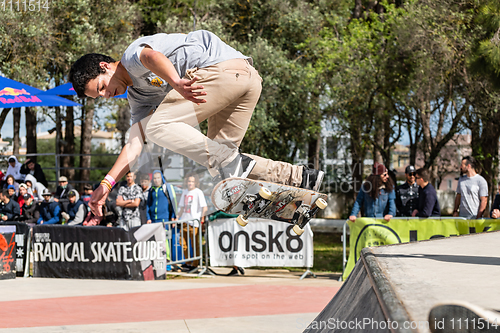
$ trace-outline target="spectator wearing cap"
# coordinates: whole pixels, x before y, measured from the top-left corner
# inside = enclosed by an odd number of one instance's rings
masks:
[[[406,180],[404,184],[400,185],[396,188],[396,202],[397,216],[410,217],[415,209],[417,209],[418,204],[419,188],[416,182],[415,176],[416,168],[412,165],[408,165],[405,170],[405,174]]]
[[[0,193],[1,207],[1,213],[0,217],[2,221],[12,221],[16,219],[20,216],[20,209],[19,204],[15,201],[10,199],[9,193],[7,189],[3,189]]]
[[[12,175],[14,178],[18,183],[22,182],[25,178],[25,175],[21,174],[20,171],[22,164],[17,160],[16,156],[13,155],[9,157],[8,162],[9,165],[7,171],[5,175],[5,177]]]
[[[87,207],[80,198],[77,190],[73,189],[73,190],[69,191],[68,196],[69,201],[66,212],[62,212],[61,215],[66,221],[66,225],[81,225],[85,219],[87,214]]]
[[[419,187],[419,192],[418,203],[417,208],[413,211],[412,216],[415,217],[415,216],[425,218],[432,216],[441,216],[440,207],[438,200],[436,191],[432,184],[429,183],[430,179],[430,174],[428,169],[421,168],[417,170],[415,175],[416,181]]]
[[[7,188],[7,190],[9,194],[10,199],[16,201],[17,203],[17,198],[16,191],[14,185],[8,185]]]
[[[64,176],[60,176],[58,182],[59,182],[59,186],[57,187],[56,192],[54,197],[54,201],[58,202],[62,200],[67,200],[68,198],[68,193],[73,189],[72,185],[68,183],[68,178]]]
[[[20,207],[21,211],[21,215],[22,215],[22,211],[25,200],[25,197],[28,193],[28,188],[26,184],[23,183],[19,185],[19,194],[17,198],[17,201]],[[30,196],[32,197],[31,194]]]
[[[29,157],[31,158],[26,159],[25,163],[21,166],[20,173],[25,175],[30,174],[34,176],[37,180],[37,182],[41,183],[42,184],[46,187],[48,187],[48,182],[46,179],[45,175],[41,166],[37,163],[35,158],[33,157]]]
[[[38,208],[40,215],[39,219],[37,220],[37,224],[55,224],[60,223],[60,215],[61,209],[59,203],[54,201],[52,197],[52,193],[47,189],[45,189],[42,194],[44,200],[39,204]]]
[[[30,225],[35,225],[40,216],[39,217],[39,212],[37,208],[37,205],[35,204],[33,196],[30,194],[26,193],[23,197],[23,204],[21,208],[21,215],[19,219],[21,221]]]
[[[69,203],[68,194],[73,189],[72,185],[68,183],[68,178],[64,176],[60,176],[58,182],[59,180],[59,184],[56,190],[55,196],[54,197],[54,201],[60,203],[62,211],[67,212],[67,207]]]
[[[387,222],[396,214],[395,195],[394,185],[388,174],[387,168],[382,164],[376,162],[373,166],[372,173],[363,184],[358,194],[349,218],[351,222],[355,222],[356,218],[362,207],[364,207],[363,217],[367,217],[384,218]]]

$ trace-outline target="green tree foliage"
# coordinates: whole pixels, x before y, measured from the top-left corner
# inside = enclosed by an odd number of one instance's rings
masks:
[[[500,3],[496,0],[386,0],[382,1],[364,0],[257,0],[253,1],[167,0],[62,0],[51,3],[47,11],[26,12],[0,11],[0,43],[4,51],[0,56],[0,71],[10,77],[41,88],[63,83],[71,63],[84,53],[101,52],[119,59],[126,47],[139,34],[187,32],[197,29],[210,30],[241,52],[251,57],[263,80],[263,90],[242,147],[243,151],[271,158],[294,162],[297,149],[309,151],[309,157],[315,157],[322,120],[329,119],[332,127],[349,137],[353,171],[363,180],[363,161],[368,155],[389,166],[394,144],[407,132],[410,136],[411,159],[415,163],[417,147],[424,152],[426,166],[436,169],[442,148],[457,133],[469,128],[472,134],[474,154],[483,161],[484,171],[491,179],[496,172],[498,148],[488,143],[498,141],[500,119],[498,115],[500,72]],[[94,118],[87,120],[87,108],[109,107],[97,102],[88,104],[81,117],[90,128]],[[127,119],[115,116],[124,122],[118,126],[125,132]],[[69,123],[79,117],[64,117]]]
[[[18,11],[9,7],[0,10],[0,45],[2,49],[0,53],[0,70],[5,76],[42,89],[46,87],[46,82],[49,76],[43,68],[50,57],[50,50],[55,44],[55,37],[52,33],[53,25],[51,18],[51,11],[43,9],[32,11]]]
[[[498,171],[499,159],[498,155],[500,134],[498,130],[500,123],[500,96],[499,92],[500,84],[500,4],[496,1],[485,0],[478,2],[477,7],[473,7],[475,16],[472,46],[468,59],[469,63],[469,99],[471,106],[470,111],[466,115],[466,123],[472,134],[472,143],[473,154],[482,164],[482,174],[488,182],[491,197],[495,196]]]
[[[372,11],[366,10],[348,20],[342,15],[330,15],[320,34],[309,41],[309,51],[318,59],[315,64],[316,71],[326,84],[325,99],[329,101],[324,111],[335,119],[334,124],[343,132],[349,132],[354,171],[358,162],[360,164],[370,151],[375,160],[390,165],[391,150],[396,141],[400,139],[403,129],[410,134],[412,163],[415,162],[417,146],[424,152],[426,166],[434,169],[439,160],[440,151],[453,136],[462,130],[464,116],[471,107],[470,93],[472,88],[467,69],[467,60],[473,40],[474,4],[467,1],[445,0],[441,1],[421,0],[411,0],[400,4],[381,1]]]
[[[322,22],[321,12],[313,4],[299,1],[289,2],[270,0],[239,2],[226,0],[211,4],[199,11],[210,13],[198,21],[197,28],[210,30],[236,49],[253,58],[254,65],[263,79],[261,98],[256,108],[246,136],[241,146],[242,151],[257,154],[269,158],[293,162],[296,149],[305,149],[304,142],[312,141],[316,143],[316,139],[319,134],[322,116],[319,106],[320,83],[315,80],[315,74],[312,66],[304,51],[304,42],[320,30]],[[170,17],[157,24],[159,32],[188,32],[192,30],[192,20]]]

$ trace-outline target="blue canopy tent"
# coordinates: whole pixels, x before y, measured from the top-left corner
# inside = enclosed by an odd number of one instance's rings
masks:
[[[25,107],[48,106],[81,106],[81,104],[72,101],[64,98],[52,95],[38,95],[44,91],[25,84],[0,76],[0,108],[16,108]]]
[[[76,95],[76,93],[71,83],[68,83],[61,85],[43,92],[38,94],[38,96],[43,95],[59,95],[63,96],[68,95]],[[127,90],[125,93],[114,97],[115,98],[127,98]]]

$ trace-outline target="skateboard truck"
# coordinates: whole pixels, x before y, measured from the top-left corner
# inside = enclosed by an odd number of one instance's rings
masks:
[[[247,195],[243,200],[244,205],[245,209],[245,213],[238,216],[236,220],[239,225],[243,227],[248,224],[248,218],[252,213],[258,209],[262,212],[272,201],[270,200],[272,193],[268,188],[262,187],[257,195]]]
[[[305,225],[309,222],[311,218],[315,216],[319,210],[322,210],[326,208],[328,204],[324,199],[320,198],[316,200],[314,208],[310,209],[310,206],[306,204],[302,204],[295,212],[292,221],[294,224],[293,230],[299,237],[304,231]]]

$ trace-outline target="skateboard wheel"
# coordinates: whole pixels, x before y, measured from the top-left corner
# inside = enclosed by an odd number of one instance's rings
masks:
[[[325,209],[328,205],[326,201],[324,199],[320,198],[318,199],[317,199],[315,203],[317,204],[315,205],[321,209],[321,210]]]
[[[248,224],[248,220],[243,217],[243,215],[239,215],[236,219],[237,223],[241,226],[244,227]]]
[[[302,235],[302,234],[304,231],[305,230],[299,227],[301,226],[297,225],[294,225],[293,230],[298,236]]]
[[[268,199],[272,196],[272,192],[268,189],[264,187],[263,187],[259,190],[259,194],[262,198],[267,200]]]

